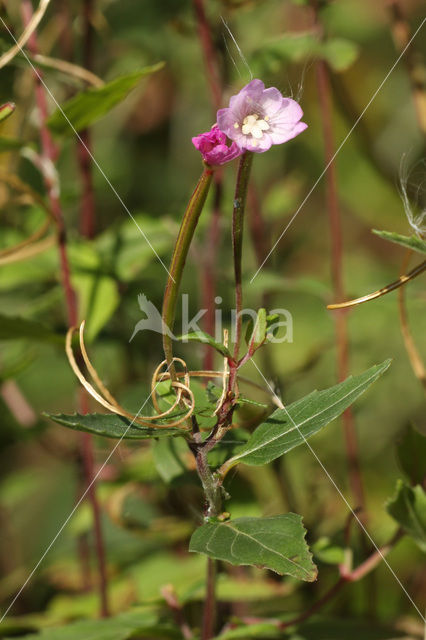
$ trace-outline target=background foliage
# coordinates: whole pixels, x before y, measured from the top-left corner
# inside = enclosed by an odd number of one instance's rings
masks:
[[[56,162],[66,223],[73,284],[78,294],[81,319],[86,318],[91,353],[103,378],[128,409],[136,412],[149,393],[150,375],[162,358],[160,335],[142,331],[128,343],[140,314],[137,297],[142,292],[160,309],[166,273],[128,213],[132,216],[167,265],[181,217],[201,167],[190,138],[210,127],[214,119],[192,3],[180,0],[99,0],[92,18],[95,33],[93,71],[107,82],[101,101],[81,98],[82,82],[44,67],[45,82],[78,130],[91,125],[93,152],[101,171],[94,167],[97,233],[90,241],[78,232],[81,189],[75,136],[49,100],[49,124],[61,151]],[[68,637],[118,640],[133,637],[181,637],[178,626],[165,606],[164,587],[172,585],[188,619],[197,624],[202,599],[205,558],[188,552],[189,535],[201,521],[203,504],[191,464],[178,442],[158,440],[154,445],[124,441],[105,467],[97,487],[108,561],[110,606],[115,622],[94,622],[98,611],[94,561],[85,588],[78,554],[93,546],[91,513],[86,502],[78,508],[0,628],[0,637],[10,637],[83,619]],[[28,260],[0,265],[1,339],[0,524],[2,529],[0,599],[5,610],[75,504],[81,490],[81,462],[75,434],[50,422],[41,413],[73,413],[78,389],[62,348],[66,324],[56,248],[52,247]],[[294,141],[255,158],[253,174],[262,213],[265,244],[274,243],[324,168],[323,142],[314,67],[317,55],[326,59],[332,69],[333,123],[336,146],[341,142],[397,58],[386,2],[332,1],[320,14],[328,40],[320,44],[312,32],[312,13],[304,2],[216,0],[206,3],[223,76],[225,100],[251,78],[220,17],[227,22],[255,76],[300,100],[309,129]],[[424,609],[426,586],[422,551],[425,547],[424,497],[411,488],[404,451],[395,449],[410,424],[425,433],[424,391],[412,372],[401,338],[395,297],[392,293],[349,314],[350,370],[356,374],[390,357],[394,361],[387,374],[354,408],[368,515],[368,529],[379,544],[388,540],[401,518],[413,535],[402,540],[389,558],[392,567],[420,609]],[[394,280],[400,271],[405,249],[371,233],[372,228],[411,234],[398,187],[402,154],[409,154],[411,194],[424,181],[424,139],[415,116],[407,70],[401,60],[338,155],[338,189],[343,223],[344,279],[349,297],[356,297]],[[319,572],[317,582],[299,588],[295,579],[278,577],[265,569],[222,566],[218,586],[221,616],[265,618],[290,615],[308,608],[333,583],[343,551],[347,507],[308,448],[303,446],[264,467],[241,467],[229,481],[233,517],[277,516],[290,510],[302,514]],[[249,282],[259,266],[248,225],[244,253],[245,307],[289,308],[294,320],[294,341],[266,348],[255,360],[288,404],[317,388],[331,387],[336,381],[334,318],[325,305],[334,301],[330,279],[330,240],[322,180],[257,277]],[[302,626],[297,638],[367,638],[422,637],[422,621],[385,565],[362,583],[348,585],[323,613]],[[43,182],[30,157],[39,144],[32,72],[21,54],[1,71],[0,102],[15,101],[17,111],[0,126],[0,171],[20,178],[43,196]],[[39,27],[39,51],[83,65],[81,3],[53,2]],[[17,244],[37,229],[45,217],[42,211],[5,183],[0,184],[1,249]],[[234,300],[230,234],[234,167],[225,173],[220,245],[215,268],[225,325]],[[310,441],[320,459],[351,503],[343,433],[338,420]],[[203,261],[209,246],[211,198],[201,220],[182,289],[189,294],[190,315],[203,307]],[[406,303],[419,352],[426,353],[424,277],[410,283]],[[206,347],[193,343],[175,348],[193,369],[199,368]],[[1,14],[17,35],[23,31],[18,3],[7,2]],[[370,551],[353,524],[351,541],[355,567]],[[422,2],[400,2],[414,30],[422,17]],[[401,515],[408,501],[423,513],[420,530]],[[286,637],[266,623],[251,626],[251,637]],[[96,461],[101,465],[112,448],[111,440],[96,439]],[[249,638],[247,629],[228,629],[220,638]],[[245,425],[260,408],[244,407],[238,418]],[[65,639],[68,635],[47,631],[27,638]],[[254,367],[248,363],[243,375],[263,384]],[[415,42],[418,57],[426,53],[422,33]],[[2,29],[0,45],[4,51],[13,43]],[[421,471],[413,482],[425,482]],[[154,65],[145,78],[140,71]]]

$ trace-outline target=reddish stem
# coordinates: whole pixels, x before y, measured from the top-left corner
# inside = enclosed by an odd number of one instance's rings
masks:
[[[82,235],[88,238],[92,238],[95,234],[96,218],[96,210],[94,190],[92,164],[91,160],[92,150],[91,134],[88,128],[80,132],[80,138],[77,143],[77,154],[82,186],[80,217],[80,227]],[[92,26],[92,17],[94,6],[94,0],[84,0],[83,7],[83,20],[84,24],[83,47],[83,66],[89,71],[93,69],[93,52],[94,30]]]
[[[358,567],[352,571],[348,570],[344,567],[340,566],[340,576],[336,583],[318,600],[308,609],[305,612],[294,618],[285,622],[281,622],[277,620],[267,620],[259,618],[244,618],[243,621],[248,625],[252,624],[267,623],[274,624],[279,630],[284,630],[302,623],[307,620],[320,610],[338,594],[347,583],[359,581],[377,567],[383,559],[394,547],[404,534],[400,529],[394,535],[389,542],[373,553]],[[228,625],[232,628],[236,625]]]
[[[211,558],[207,558],[207,572],[206,595],[204,607],[202,634],[202,640],[209,640],[213,637],[216,615],[216,596],[215,589],[216,583],[217,561]]]
[[[70,273],[66,242],[66,231],[57,186],[50,170],[56,161],[58,153],[46,123],[48,117],[47,98],[41,81],[42,75],[39,70],[35,75],[35,94],[40,117],[41,156],[44,169],[43,174],[44,181],[52,212],[55,218],[57,229],[57,235],[62,281],[67,307],[67,317],[69,326],[75,325],[77,321],[77,303],[75,293],[71,284]],[[22,0],[21,7],[24,25],[28,25],[33,13],[32,6],[30,0]],[[32,54],[36,54],[38,50],[35,31],[28,42],[28,46]]]
[[[221,107],[222,94],[221,85],[216,55],[211,35],[211,29],[206,16],[203,0],[193,0],[194,11],[196,16],[198,33],[203,53],[204,61],[207,74],[208,82],[211,94],[212,105],[215,112]]]
[[[340,300],[345,298],[343,279],[343,251],[341,218],[338,200],[336,167],[333,161],[334,153],[334,141],[332,119],[332,106],[329,73],[326,64],[322,59],[316,63],[316,74],[324,141],[324,148],[325,162],[328,169],[326,176],[326,193],[331,239],[331,265],[334,296]],[[359,459],[357,436],[352,411],[349,407],[342,416],[343,421],[346,445],[346,452],[349,470],[349,479],[352,493],[357,505],[364,510],[365,502]],[[349,374],[349,346],[347,326],[347,317],[345,312],[339,312],[336,316],[335,321],[337,356],[337,366],[338,380],[343,381]]]
[[[204,322],[206,332],[215,336],[215,303],[217,278],[216,273],[217,255],[219,246],[222,190],[222,172],[217,172],[215,176],[215,184],[214,203],[210,225],[207,235],[208,254],[204,263],[202,276],[203,286],[203,306],[207,311]],[[222,93],[218,62],[211,32],[211,27],[207,19],[203,0],[193,0],[193,4],[200,44],[202,50],[207,79],[211,95],[212,110],[215,118],[222,101]],[[208,370],[213,369],[214,363],[214,351],[206,344],[203,367]]]
[[[40,131],[42,164],[44,169],[43,176],[50,205],[57,227],[57,238],[62,282],[67,308],[67,322],[69,326],[77,325],[78,317],[77,299],[71,281],[70,265],[68,258],[66,239],[66,229],[59,194],[59,190],[52,172],[58,153],[47,125],[48,112],[46,95],[42,81],[42,75],[39,70],[35,75],[35,86],[36,100],[40,116]],[[99,568],[100,582],[101,616],[108,615],[106,588],[106,566],[101,528],[100,509],[96,494],[94,482],[88,492],[94,520],[94,536]],[[85,475],[85,482],[90,485],[94,477],[94,457],[92,440],[83,434],[80,441],[84,463]],[[24,26],[28,24],[33,14],[33,10],[30,0],[22,0],[21,8]],[[34,32],[29,40],[28,45],[32,54],[36,54],[38,50],[36,32]],[[80,395],[80,410],[86,413],[86,402],[83,391]]]
[[[98,499],[96,493],[96,485],[94,480],[95,472],[95,466],[93,442],[91,434],[82,432],[80,442],[85,481],[88,487],[88,498],[92,509],[94,532],[94,540],[96,555],[98,562],[99,577],[100,615],[104,618],[109,616],[108,598],[107,591],[107,574],[104,543],[103,538],[101,519],[101,511]],[[88,395],[84,389],[79,389],[80,395],[79,409],[84,414],[88,412]]]
[[[340,576],[336,583],[318,600],[309,608],[297,617],[285,622],[276,621],[276,626],[282,630],[298,625],[304,622],[320,610],[338,594],[347,583],[359,581],[372,571],[378,566],[385,556],[387,556],[404,534],[401,530],[398,530],[387,544],[383,545],[380,549],[374,552],[360,565],[355,570],[351,571],[342,565],[339,569],[340,571]],[[259,618],[251,621],[251,624],[262,622]],[[274,620],[269,622],[275,623]]]
[[[77,144],[77,155],[82,187],[80,215],[80,228],[82,235],[90,239],[94,237],[95,233],[96,219],[95,212],[96,210],[95,203],[91,157],[92,144],[90,131],[86,129],[80,132],[80,139]]]
[[[346,582],[346,580],[341,576],[338,581],[317,601],[309,608],[302,614],[295,618],[287,622],[281,623],[279,626],[280,629],[285,629],[301,623],[307,620],[324,606],[338,594]]]

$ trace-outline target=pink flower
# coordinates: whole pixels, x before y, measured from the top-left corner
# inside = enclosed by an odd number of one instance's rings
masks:
[[[226,144],[227,140],[226,136],[218,127],[216,123],[209,131],[192,138],[193,145],[201,152],[204,161],[211,166],[218,166],[230,161],[239,156],[243,153],[244,149],[242,149],[234,142],[229,146]]]
[[[273,87],[266,89],[263,82],[258,79],[254,79],[236,95],[230,98],[229,108],[220,109],[217,113],[217,122],[219,129],[238,145],[241,149],[261,153],[267,151],[273,144],[281,144],[295,137],[307,128],[306,124],[300,121],[303,115],[303,111],[297,102],[289,98],[284,98],[278,89]]]

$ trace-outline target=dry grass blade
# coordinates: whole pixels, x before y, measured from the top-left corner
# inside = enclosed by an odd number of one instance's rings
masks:
[[[21,50],[23,48],[37,28],[43,17],[50,3],[50,0],[41,0],[38,7],[22,34],[12,47],[0,57],[0,69],[7,65]]]
[[[66,75],[72,76],[85,82],[95,87],[101,87],[105,85],[104,81],[95,74],[88,70],[75,64],[71,63],[67,61],[38,54],[34,54],[33,59],[34,61],[52,69],[56,70]]]
[[[426,270],[426,260],[425,260],[407,274],[401,276],[394,282],[379,290],[372,293],[350,301],[327,305],[327,309],[331,310],[335,310],[353,307],[371,300],[376,299],[393,291],[404,285],[411,280],[418,276]]]
[[[409,326],[407,309],[405,303],[405,293],[403,288],[400,288],[398,295],[398,303],[400,324],[401,332],[406,350],[414,373],[423,386],[426,392],[426,370],[423,361],[417,348]],[[412,252],[408,251],[407,255],[404,261],[402,269],[404,271],[408,265]]]
[[[103,384],[96,370],[91,363],[87,353],[84,341],[84,321],[80,327],[80,346],[83,359],[90,374],[101,392],[100,394],[85,377],[75,359],[72,347],[72,338],[77,328],[72,327],[68,330],[66,338],[66,353],[72,369],[82,385],[91,396],[105,408],[114,413],[130,420],[135,424],[156,429],[179,427],[183,428],[183,424],[193,413],[195,406],[195,400],[192,392],[188,386],[179,382],[172,383],[177,388],[178,392],[175,401],[167,411],[161,412],[154,416],[140,416],[132,414],[122,407]],[[178,419],[164,424],[159,424],[153,421],[157,420],[167,418],[177,406],[184,393],[187,398],[188,409],[185,414]],[[165,374],[159,373],[165,363],[163,361],[154,373],[153,380],[153,391]]]

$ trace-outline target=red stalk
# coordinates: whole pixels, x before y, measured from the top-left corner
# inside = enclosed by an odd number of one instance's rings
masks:
[[[324,141],[324,154],[325,164],[329,167],[326,176],[326,194],[331,242],[331,267],[334,296],[339,300],[345,299],[343,279],[343,251],[341,218],[338,199],[336,167],[332,159],[334,155],[334,140],[332,124],[332,106],[329,73],[326,64],[323,60],[318,60],[316,64],[316,74]],[[357,506],[365,509],[365,501],[359,459],[357,436],[352,411],[349,407],[342,416],[344,428],[350,485]],[[335,323],[337,354],[337,366],[338,382],[343,380],[349,375],[349,344],[347,326],[347,317],[345,312],[337,312],[335,319]]]
[[[44,171],[43,176],[50,206],[56,221],[57,229],[57,238],[63,289],[67,308],[67,322],[69,326],[77,325],[78,317],[77,299],[71,281],[70,267],[67,250],[66,235],[66,229],[57,186],[48,172]],[[40,126],[41,154],[43,166],[52,166],[57,158],[57,150],[47,125],[48,112],[46,95],[42,80],[42,75],[39,70],[35,75],[35,86],[36,100],[40,116]],[[106,565],[100,518],[100,507],[97,499],[95,485],[90,487],[89,496],[93,516],[95,545],[100,575],[99,585],[101,604],[100,614],[104,617],[108,615],[106,584]],[[94,476],[94,456],[92,440],[83,435],[80,440],[84,462],[85,480],[88,486],[92,481]],[[21,7],[23,22],[26,27],[34,13],[30,0],[22,0]],[[31,53],[36,54],[38,50],[36,33],[34,32],[28,43]],[[80,409],[85,413],[87,400],[81,393],[80,398]]]

